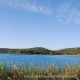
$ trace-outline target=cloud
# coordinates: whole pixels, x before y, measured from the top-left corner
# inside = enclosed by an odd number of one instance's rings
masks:
[[[37,0],[0,0],[0,5],[4,6],[2,5],[14,8],[19,8],[27,11],[31,11],[37,13],[48,15],[50,15],[55,19],[56,17],[56,20],[62,22],[60,23],[65,23],[69,24],[72,23],[76,24],[80,24],[80,11],[77,7],[73,7],[72,4],[73,3],[63,3],[59,5],[56,5],[56,8],[52,8],[54,7],[54,5],[50,5],[53,7],[48,7],[48,5],[49,5],[51,4],[47,4],[47,6],[45,6],[40,4],[35,1]]]
[[[53,10],[51,8],[44,6],[42,6],[36,3],[37,2],[32,2],[29,0],[0,0],[0,3],[3,5],[14,8],[19,8],[30,11],[35,12],[42,13],[40,14],[52,15],[53,14]]]
[[[71,6],[71,4],[64,4],[58,8],[57,9],[56,13],[58,14],[56,15],[60,22],[61,21],[64,23],[71,23],[80,24],[80,10],[76,8]]]

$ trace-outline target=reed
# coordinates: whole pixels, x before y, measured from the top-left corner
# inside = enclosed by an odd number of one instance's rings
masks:
[[[41,67],[36,66],[34,67],[26,67],[24,68],[20,66],[14,65],[10,66],[12,67],[7,67],[6,65],[0,64],[0,80],[80,80],[80,65],[75,65],[69,66],[69,65],[62,68],[57,67],[56,65],[52,66],[47,66],[45,69]]]

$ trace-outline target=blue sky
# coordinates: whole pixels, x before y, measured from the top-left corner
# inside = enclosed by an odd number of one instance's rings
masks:
[[[22,48],[39,47],[43,47],[54,50],[57,49],[59,49],[71,47],[80,47],[80,4],[80,0],[0,0],[0,47],[3,48]]]

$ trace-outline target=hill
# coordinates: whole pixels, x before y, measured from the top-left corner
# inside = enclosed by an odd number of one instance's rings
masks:
[[[0,53],[7,53],[14,54],[12,53],[17,54],[32,54],[45,55],[80,55],[80,48],[69,48],[58,50],[53,50],[55,51],[51,50],[41,47],[33,47],[35,48],[22,49],[10,49],[4,48],[0,48]]]
[[[77,48],[70,48],[62,49],[57,51],[58,53],[62,53],[64,55],[80,55],[80,48],[79,47]]]

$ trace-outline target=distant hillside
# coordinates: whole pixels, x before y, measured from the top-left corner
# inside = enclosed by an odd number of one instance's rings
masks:
[[[59,50],[56,52],[61,53],[67,55],[80,55],[80,48],[79,47],[77,48],[68,48]]]
[[[58,50],[53,51],[45,48],[39,47],[33,47],[35,48],[22,49],[10,49],[4,48],[0,48],[0,53],[4,53],[17,54],[33,54],[46,55],[80,55],[80,48],[69,48]]]
[[[11,49],[4,48],[0,48],[0,53],[8,53]]]

